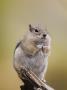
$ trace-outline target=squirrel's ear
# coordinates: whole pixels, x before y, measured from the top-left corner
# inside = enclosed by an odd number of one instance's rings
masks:
[[[29,24],[29,29],[32,33],[32,26],[33,25]]]

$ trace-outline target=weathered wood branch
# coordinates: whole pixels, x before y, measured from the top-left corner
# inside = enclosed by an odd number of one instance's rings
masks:
[[[24,76],[25,79],[23,79],[25,86],[21,86],[21,90],[55,90],[46,84],[46,82],[44,82],[37,77],[30,69],[26,69],[23,65],[21,72],[22,72],[22,74]],[[24,87],[25,87],[25,88]],[[26,87],[27,87],[27,88]],[[26,89],[25,88],[26,88]],[[34,89],[35,88],[35,89]]]

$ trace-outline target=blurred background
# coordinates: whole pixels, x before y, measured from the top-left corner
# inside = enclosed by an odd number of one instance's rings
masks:
[[[19,87],[22,83],[18,77],[17,74],[13,68],[13,54],[16,43],[23,37],[24,33],[28,30],[28,26],[30,23],[33,24],[41,24],[43,27],[44,28],[46,24],[48,31],[49,32],[52,38],[52,47],[51,52],[52,52],[49,58],[49,62],[48,69],[46,77],[46,79],[50,85],[54,87],[55,89],[56,90],[67,90],[67,56],[67,0],[0,0],[0,90],[20,90],[20,87]]]

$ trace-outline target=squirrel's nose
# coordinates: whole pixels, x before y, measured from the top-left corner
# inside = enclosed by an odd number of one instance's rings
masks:
[[[45,38],[47,35],[48,34],[43,34],[43,38]]]

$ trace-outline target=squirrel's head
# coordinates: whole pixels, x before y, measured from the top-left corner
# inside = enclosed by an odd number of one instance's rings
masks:
[[[44,46],[49,47],[50,47],[51,38],[50,37],[47,31],[42,29],[38,26],[37,27],[33,26],[30,24],[29,27],[29,29],[25,36],[23,40],[24,41],[24,45],[27,49],[31,51],[31,50],[34,51],[38,50],[39,49],[43,47],[43,46],[46,47]],[[37,48],[38,48],[38,49],[37,49]]]
[[[38,45],[40,45],[44,43],[44,46],[48,46],[50,44],[51,40],[51,38],[48,32],[47,33],[47,29],[44,30],[39,27],[40,26],[35,27],[30,24],[29,27],[29,33],[28,37],[30,40]]]

